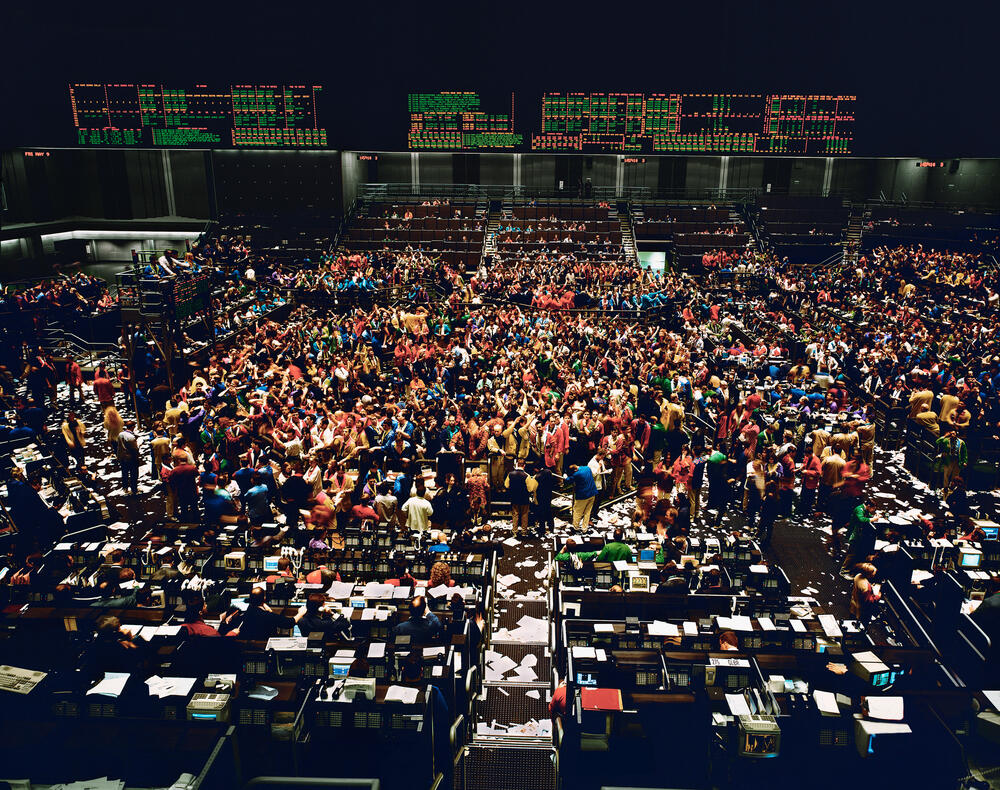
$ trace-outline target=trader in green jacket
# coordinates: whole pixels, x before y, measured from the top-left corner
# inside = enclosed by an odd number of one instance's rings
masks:
[[[630,561],[633,556],[633,549],[623,542],[624,538],[624,530],[619,527],[614,530],[612,541],[608,542],[600,551],[584,552],[575,552],[578,559],[582,561],[608,562],[609,563],[620,560]],[[572,559],[573,553],[569,551],[569,547],[575,545],[574,539],[569,539],[555,559],[558,562],[568,561]]]

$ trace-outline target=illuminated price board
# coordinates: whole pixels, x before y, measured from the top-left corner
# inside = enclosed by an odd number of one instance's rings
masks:
[[[514,97],[511,93],[509,107],[491,107],[494,113],[483,110],[480,94],[473,92],[444,92],[440,93],[412,93],[407,97],[410,122],[408,145],[410,149],[452,151],[498,150],[516,150],[523,144],[523,136],[514,131]]]
[[[571,151],[597,153],[782,153],[831,155],[850,153],[854,134],[854,96],[726,94],[545,93],[542,98],[541,130],[531,136],[532,151]]]
[[[509,110],[498,100],[487,103],[477,92],[450,92],[408,95],[409,126],[408,147],[413,150],[524,150],[547,152],[642,154],[701,153],[740,154],[795,154],[834,155],[850,153],[853,146],[856,97],[843,95],[791,94],[545,92],[536,101],[521,97],[520,116],[539,119],[526,129],[515,126],[515,102],[512,94]]]
[[[125,83],[74,83],[69,86],[72,115],[80,146],[101,146],[199,148],[223,147],[286,148],[323,148],[327,146],[327,131],[318,127],[317,102],[323,87],[300,85],[231,85],[223,89],[212,89],[203,84],[188,88],[175,88],[157,84]]]

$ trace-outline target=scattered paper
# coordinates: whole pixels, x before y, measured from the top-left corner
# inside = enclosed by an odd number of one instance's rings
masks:
[[[515,670],[515,679],[519,682],[531,682],[537,680],[538,677],[535,671],[532,667],[520,666]]]
[[[502,675],[518,666],[517,662],[508,656],[501,656],[489,665],[493,671]]]
[[[187,696],[192,690],[196,682],[196,678],[159,677],[155,675],[146,680],[146,684],[149,690],[150,696],[156,696],[160,698],[164,698],[170,696]]]

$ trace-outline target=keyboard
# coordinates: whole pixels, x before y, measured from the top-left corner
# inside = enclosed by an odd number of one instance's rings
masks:
[[[48,675],[44,672],[23,669],[6,665],[0,665],[0,690],[25,695],[29,693]]]

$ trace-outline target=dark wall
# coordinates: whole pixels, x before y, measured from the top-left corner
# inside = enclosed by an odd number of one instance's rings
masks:
[[[4,199],[3,224],[42,222],[77,217],[129,220],[173,215],[206,220],[219,212],[294,213],[335,217],[343,212],[344,194],[351,200],[359,183],[411,183],[413,156],[407,152],[379,153],[376,162],[358,162],[356,153],[332,151],[239,151],[54,149],[35,156],[36,151],[7,151],[2,154]],[[831,159],[829,194],[849,197],[1000,206],[1000,159],[946,160],[941,167],[918,167],[919,159]],[[462,183],[503,186],[514,184],[516,155],[520,162],[520,182],[525,189],[553,190],[561,179],[568,189],[589,178],[595,187],[616,188],[620,157],[612,155],[490,154],[421,153],[417,158],[420,185]],[[716,156],[646,156],[621,166],[621,186],[676,196],[694,195],[719,188],[723,159]],[[758,189],[776,194],[823,195],[828,159],[730,156],[725,182],[729,189]]]
[[[141,219],[168,215],[168,204],[164,167],[165,151],[111,151],[55,149],[36,155],[34,151],[5,151],[3,155],[3,179],[6,208],[2,217],[5,223],[30,222],[46,222],[67,217],[95,217],[105,219]],[[206,194],[206,181],[203,173],[182,181],[186,205],[197,212],[184,215],[201,219],[209,217],[205,198],[190,197]],[[183,173],[189,168],[181,167]]]
[[[340,156],[338,152],[295,151],[253,151],[217,150],[212,153],[215,189],[219,211],[223,213],[241,212],[258,213],[297,213],[313,216],[336,216],[342,211],[340,168]]]
[[[169,151],[169,161],[173,185],[176,212],[177,216],[196,218],[209,218],[215,215],[210,183],[211,171],[210,151]]]

